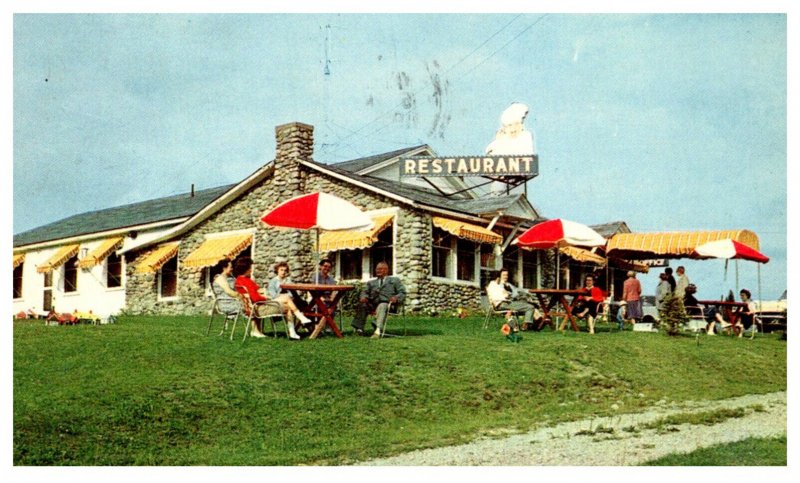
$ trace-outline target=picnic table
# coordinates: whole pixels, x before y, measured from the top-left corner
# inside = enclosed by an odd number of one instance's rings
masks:
[[[572,309],[578,301],[578,297],[587,293],[582,289],[529,289],[529,292],[536,296],[543,314],[542,320],[539,322],[538,330],[546,323],[556,330],[551,318],[555,316],[565,317],[565,321],[560,330],[564,328],[566,321],[569,321],[573,330],[579,332]],[[563,312],[553,311],[554,307],[560,302]],[[568,295],[572,297],[571,301],[567,300]]]
[[[289,284],[281,284],[281,289],[286,289],[292,294],[295,300],[303,300],[301,292],[307,292],[311,297],[309,304],[309,308],[314,310],[304,311],[305,316],[319,317],[319,321],[309,339],[315,339],[326,326],[330,327],[338,339],[344,337],[336,324],[333,315],[338,304],[345,292],[353,290],[355,287],[351,285],[340,285],[297,283],[291,283]],[[333,297],[326,302],[323,298],[330,293],[334,293]]]

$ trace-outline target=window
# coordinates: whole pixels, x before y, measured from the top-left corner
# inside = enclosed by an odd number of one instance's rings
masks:
[[[43,310],[48,312],[53,309],[52,299],[53,271],[48,271],[43,274]]]
[[[346,280],[361,279],[366,268],[373,273],[378,263],[385,262],[388,266],[389,270],[389,274],[393,274],[393,227],[389,226],[379,234],[374,244],[369,249],[341,250],[336,254],[339,271],[339,278]]]
[[[433,227],[432,266],[432,276],[436,277],[449,278],[451,273],[452,260],[453,256],[453,236],[439,228]]]
[[[540,286],[539,277],[539,251],[521,250],[522,258],[522,286],[528,288],[537,288]]]
[[[107,288],[114,288],[122,286],[122,258],[115,253],[113,253],[107,257],[106,262],[106,282]]]
[[[340,277],[346,280],[361,279],[362,275],[362,264],[363,250],[343,250],[338,253],[339,260],[338,263],[340,270]]]
[[[64,292],[69,293],[76,292],[77,290],[78,260],[77,255],[67,260],[67,261],[64,265]]]
[[[375,269],[378,263],[383,262],[387,263],[390,276],[393,272],[393,227],[387,227],[378,235],[378,239],[369,250],[370,256],[370,273],[375,273]]]
[[[159,294],[160,298],[168,298],[177,296],[178,267],[177,260],[177,256],[174,256],[162,266],[159,272]]]
[[[22,298],[22,290],[23,270],[24,262],[19,265],[13,270],[13,299]]]
[[[494,278],[496,270],[495,265],[496,257],[494,254],[494,249],[495,245],[489,244],[481,244],[480,249],[480,287],[486,287],[490,281]]]
[[[203,274],[200,279],[201,286],[205,289],[207,294],[210,295],[212,291],[212,287],[211,285],[215,277],[221,272],[222,268],[215,265],[203,268]],[[237,259],[248,257],[252,258],[251,245],[250,245],[236,256],[231,262],[235,265]]]
[[[476,243],[467,240],[459,239],[457,241],[457,279],[467,281],[475,281]]]
[[[518,287],[521,287],[519,274],[518,259],[520,250],[516,247],[508,247],[506,251],[503,253],[502,260],[502,267],[509,271],[509,279],[510,283]]]

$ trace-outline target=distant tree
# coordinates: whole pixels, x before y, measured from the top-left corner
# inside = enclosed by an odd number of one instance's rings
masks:
[[[669,293],[664,300],[663,307],[660,317],[660,325],[664,326],[668,335],[675,336],[681,333],[684,324],[688,322],[689,318],[686,313],[683,301],[680,297],[676,297],[673,293]]]

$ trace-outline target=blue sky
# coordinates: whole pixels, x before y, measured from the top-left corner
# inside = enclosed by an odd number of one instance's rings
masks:
[[[315,160],[331,163],[427,142],[440,154],[481,154],[494,135],[502,110],[515,100],[530,105],[527,127],[535,132],[541,174],[528,185],[531,202],[546,216],[592,224],[624,220],[634,232],[745,228],[755,231],[771,261],[761,268],[763,298],[777,298],[786,287],[787,229],[787,41],[786,16],[779,14],[514,14],[392,14],[15,15],[13,21],[13,233],[21,232],[74,214],[188,191],[237,182],[274,157],[274,126],[298,120],[315,126]],[[683,262],[703,298],[715,298],[736,287],[733,266],[725,273],[723,261]],[[739,287],[757,288],[755,264],[739,263]],[[645,291],[652,294],[656,281],[652,274],[642,277]],[[326,50],[330,75],[324,73]]]

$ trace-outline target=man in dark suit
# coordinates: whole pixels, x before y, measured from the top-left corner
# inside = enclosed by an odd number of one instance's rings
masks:
[[[367,316],[374,310],[376,314],[376,327],[372,337],[379,338],[390,304],[395,305],[404,301],[406,293],[405,289],[399,278],[388,275],[388,265],[384,262],[380,262],[376,267],[376,278],[371,280],[366,283],[360,295],[360,302],[357,308],[355,317],[352,322],[352,327],[357,334],[363,335]]]

